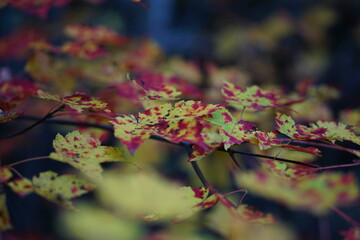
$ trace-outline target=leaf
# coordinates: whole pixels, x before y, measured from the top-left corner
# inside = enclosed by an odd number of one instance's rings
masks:
[[[309,167],[300,165],[291,165],[283,162],[271,160],[265,160],[260,163],[266,168],[264,169],[266,169],[279,176],[280,176],[293,179],[299,179],[314,174],[314,168]]]
[[[1,167],[0,168],[0,183],[6,183],[13,175],[11,171],[8,166],[3,166]]]
[[[6,198],[5,194],[0,194],[0,229],[1,231],[5,231],[11,229],[12,229],[13,226],[12,226],[9,215],[6,203]]]
[[[82,172],[93,180],[97,181],[102,178],[101,173],[103,170],[100,163],[107,162],[122,161],[126,161],[122,154],[122,152],[119,148],[108,146],[100,146],[101,142],[97,139],[90,136],[86,134],[82,134],[78,131],[74,131],[69,133],[64,137],[58,133],[53,143],[55,151],[48,156],[52,159],[67,163],[71,165]]]
[[[35,175],[32,180],[33,184],[33,188],[35,192],[46,199],[66,208],[74,209],[73,203],[70,201],[71,199],[82,195],[94,189],[94,185],[90,183],[83,179],[78,178],[74,175],[62,175],[58,176],[58,174],[51,171],[43,172],[37,177]]]
[[[249,191],[266,198],[272,200],[285,204],[292,208],[303,209],[321,215],[326,213],[332,206],[338,205],[347,206],[359,197],[359,189],[357,185],[355,176],[351,174],[331,173],[325,173],[316,175],[312,175],[308,177],[299,179],[289,179],[282,177],[273,175],[267,172],[258,170],[257,172],[247,173],[243,173],[237,176],[237,182],[243,187],[247,188]]]
[[[88,60],[97,58],[103,56],[108,53],[105,49],[100,46],[95,42],[91,41],[86,41],[88,42],[67,42],[60,46],[56,52],[62,53],[81,58]]]
[[[220,126],[219,131],[220,136],[223,138],[224,146],[225,150],[226,150],[233,145],[238,144],[245,142],[250,142],[256,140],[256,138],[254,134],[255,130],[255,124],[245,121],[241,120],[237,121],[227,109],[223,108],[212,113],[212,117],[204,118],[209,122]]]
[[[277,125],[276,128],[278,131],[288,136],[293,139],[300,139],[313,140],[326,139],[325,134],[327,130],[326,128],[317,128],[309,127],[299,124],[295,124],[295,122],[291,117],[284,114],[277,113],[277,115],[275,119]]]
[[[66,211],[61,216],[61,224],[65,227],[65,231],[61,231],[65,239],[79,239],[83,240],[96,239],[104,239],[113,240],[118,239],[124,240],[143,239],[143,230],[138,222],[138,221],[121,216],[117,216],[112,213],[101,208],[84,203],[83,203],[78,206],[79,211]]]
[[[53,95],[44,91],[40,90],[36,91],[36,96],[40,98],[55,101],[66,105],[80,113],[81,112],[86,109],[89,110],[101,112],[111,113],[111,110],[108,108],[107,103],[104,102],[95,98],[87,96],[87,95],[81,93],[77,93],[73,95],[69,96],[62,97],[62,98],[57,95]]]
[[[125,173],[114,172],[104,176],[104,180],[99,187],[98,193],[101,200],[105,205],[113,209],[117,212],[122,212],[134,217],[141,217],[146,220],[171,219],[181,219],[189,216],[199,211],[216,203],[216,201],[207,204],[201,205],[206,199],[209,191],[205,189],[196,189],[189,187],[183,187],[164,178],[154,173],[145,172]]]
[[[248,223],[255,224],[253,223],[266,224],[270,224],[275,223],[275,218],[270,214],[265,214],[252,206],[247,205],[245,204],[241,204],[237,209],[236,211],[242,218],[244,220]]]
[[[30,180],[26,178],[20,178],[18,179],[14,179],[16,180],[7,183],[8,186],[15,192],[20,196],[23,197],[33,192],[34,190],[31,180]]]
[[[221,239],[252,240],[271,240],[275,239],[280,240],[291,240],[295,239],[290,231],[288,227],[275,223],[275,218],[270,214],[263,213],[250,206],[244,204],[240,205],[237,209],[231,212],[221,204],[218,204],[209,214],[206,223],[210,229],[218,233],[221,237]]]
[[[344,237],[343,240],[360,240],[360,229],[355,227],[353,228],[352,228],[346,231],[342,231],[341,234]]]
[[[70,37],[76,40],[76,42],[81,43],[92,42],[98,44],[102,44],[116,46],[121,46],[129,42],[128,38],[120,35],[111,29],[107,27],[103,26],[89,26],[82,24],[71,24],[66,26],[65,30],[65,34]]]
[[[115,135],[128,149],[130,153],[134,152],[138,146],[152,135],[160,136],[175,143],[184,142],[194,143],[208,150],[208,148],[201,135],[203,127],[200,121],[200,117],[210,114],[223,105],[203,104],[198,101],[181,101],[174,104],[174,106],[169,103],[154,107],[135,115],[125,114],[122,115],[109,122],[114,125]]]
[[[136,77],[133,81],[140,87],[145,91],[145,94],[148,99],[153,100],[173,100],[177,99],[180,94],[181,96],[181,92],[176,90],[176,88],[171,84],[166,83],[168,82],[167,78],[162,74],[156,74],[149,71],[141,71]]]
[[[336,140],[341,141],[345,140],[350,141],[359,145],[360,145],[360,136],[356,135],[353,131],[354,131],[354,127],[349,126],[339,122],[340,123],[333,122],[317,121],[316,124],[310,124],[314,129],[319,128],[326,128],[327,130],[324,134],[327,140]]]
[[[275,107],[284,108],[285,106],[278,104],[278,97],[274,93],[265,91],[254,85],[246,88],[242,88],[233,84],[229,82],[225,82],[222,89],[222,93],[224,97],[225,101],[226,101],[232,106],[240,110],[241,110],[245,107],[253,109],[262,109],[268,107]]]

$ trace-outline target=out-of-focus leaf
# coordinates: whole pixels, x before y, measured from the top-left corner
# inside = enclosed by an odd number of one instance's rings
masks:
[[[114,215],[107,211],[97,207],[83,203],[79,204],[78,211],[67,211],[62,214],[61,218],[61,222],[64,228],[61,232],[64,237],[86,240],[95,240],[100,239],[115,240],[117,239],[126,240],[143,239],[142,235],[144,234],[143,230],[137,221],[119,216]]]
[[[256,240],[260,239],[265,240],[291,240],[295,239],[292,233],[284,226],[275,223],[274,217],[270,214],[265,214],[260,211],[256,210],[252,207],[245,205],[240,205],[238,209],[231,213],[225,207],[220,204],[218,204],[210,214],[206,223],[212,230],[218,232],[225,239],[244,240],[242,239],[251,240]]]
[[[358,228],[352,228],[346,231],[342,231],[341,234],[344,237],[343,240],[360,240],[360,229]]]
[[[90,26],[78,24],[74,24],[66,26],[65,30],[65,34],[72,38],[78,42],[93,42],[99,44],[118,46],[123,45],[129,41],[129,39],[125,37],[120,35],[114,31],[107,27],[103,26]]]
[[[60,97],[58,95],[54,95],[41,90],[36,91],[36,96],[40,98],[55,101],[66,105],[80,113],[81,112],[86,109],[95,111],[102,112],[110,113],[112,111],[108,108],[107,103],[92,97],[90,97],[82,93],[77,93],[73,95],[70,96]]]
[[[6,183],[13,175],[11,171],[8,167],[9,166],[4,166],[0,167],[0,183]]]
[[[70,201],[71,199],[82,195],[94,189],[94,185],[83,179],[78,178],[74,175],[59,175],[59,177],[57,173],[50,171],[42,172],[38,177],[34,176],[32,180],[33,184],[33,188],[35,192],[46,199],[66,208],[74,209],[73,203]]]
[[[82,172],[93,180],[97,181],[102,178],[101,174],[102,170],[100,163],[104,162],[125,161],[127,160],[122,156],[122,152],[119,148],[108,146],[100,146],[101,142],[97,139],[90,136],[86,134],[82,134],[78,131],[74,131],[69,133],[64,137],[58,133],[53,143],[55,152],[51,153],[49,157],[55,160],[68,163]]]
[[[6,198],[5,194],[0,194],[0,229],[1,231],[5,231],[11,229],[12,229],[12,225],[10,219],[8,211],[6,204]]]
[[[254,85],[255,86],[248,87],[244,89],[229,82],[225,82],[222,89],[222,93],[224,97],[225,101],[226,101],[232,106],[236,108],[241,110],[245,107],[253,109],[262,109],[268,107],[278,107],[283,108],[283,106],[278,103],[278,97],[274,93],[265,91]]]
[[[208,192],[206,189],[196,189],[189,187],[185,187],[181,188],[178,184],[170,182],[166,179],[152,173],[139,172],[135,173],[122,173],[116,172],[104,176],[104,180],[99,187],[98,193],[101,200],[104,204],[114,209],[118,212],[124,213],[134,217],[142,217],[147,220],[168,219],[182,219],[191,215],[199,211],[204,208],[210,207],[216,203],[216,199],[210,199],[205,205]]]
[[[312,175],[308,177],[299,179],[291,179],[277,176],[265,171],[256,171],[258,172],[243,173],[237,176],[237,182],[243,187],[247,188],[249,191],[269,199],[283,203],[291,207],[301,209],[307,210],[316,214],[323,214],[327,212],[330,207],[337,205],[349,205],[359,197],[359,189],[354,176],[350,174],[332,173],[325,173],[316,175]]]
[[[100,57],[108,53],[107,52],[107,51],[96,43],[91,41],[86,41],[88,42],[67,42],[60,46],[58,50],[59,53],[67,54],[73,56],[89,60],[90,59],[92,59]]]
[[[20,196],[23,197],[35,191],[34,190],[31,180],[30,180],[26,178],[21,178],[17,179],[14,179],[16,180],[7,183],[8,186],[15,192]]]

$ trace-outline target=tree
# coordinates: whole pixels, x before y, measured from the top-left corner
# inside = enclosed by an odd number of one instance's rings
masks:
[[[14,76],[8,68],[1,68],[0,91],[1,123],[11,131],[0,136],[3,146],[13,146],[17,137],[31,134],[39,125],[50,124],[58,133],[53,137],[52,148],[45,156],[35,156],[15,161],[5,158],[11,151],[4,148],[0,178],[6,192],[13,191],[22,198],[33,193],[59,206],[62,210],[60,217],[62,237],[81,239],[297,239],[290,226],[277,220],[276,211],[260,211],[251,206],[251,196],[257,196],[292,211],[308,212],[321,219],[334,212],[350,225],[341,233],[344,239],[359,239],[360,224],[338,207],[356,207],[360,195],[355,173],[339,170],[358,167],[360,155],[358,129],[335,119],[324,119],[324,115],[318,116],[316,109],[328,109],[326,102],[336,96],[336,90],[328,86],[306,86],[288,94],[279,87],[259,87],[241,77],[241,70],[221,68],[211,64],[205,66],[208,75],[193,61],[164,57],[157,45],[148,40],[137,41],[121,35],[107,27],[78,24],[67,24],[63,32],[70,40],[58,46],[42,39],[31,40],[27,44],[27,60],[25,69],[30,78]],[[50,7],[64,5],[71,1],[44,1],[35,7],[31,1],[9,1],[5,3],[45,18]],[[16,168],[25,164],[30,165],[37,161],[64,162],[67,167],[42,171],[31,177]],[[5,231],[13,228],[6,205],[6,196],[4,190],[0,197],[0,228]],[[331,150],[345,152],[348,159],[336,159],[334,164],[327,163],[325,159],[317,160],[322,153]],[[360,116],[357,109],[342,112],[342,120],[349,121]],[[33,122],[20,129],[24,120]],[[172,173],[168,168],[177,168]],[[315,111],[304,111],[307,107]]]

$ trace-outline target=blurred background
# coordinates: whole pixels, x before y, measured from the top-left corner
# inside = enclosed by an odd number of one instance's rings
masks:
[[[24,70],[29,53],[28,46],[31,42],[46,39],[53,44],[60,44],[66,40],[62,30],[66,25],[79,23],[94,26],[100,25],[109,27],[120,34],[135,39],[150,39],[162,50],[162,54],[175,62],[179,59],[192,61],[198,68],[203,77],[200,87],[205,88],[216,84],[217,78],[221,79],[220,69],[236,69],[236,76],[257,85],[279,85],[285,92],[298,91],[311,85],[327,84],[338,90],[340,96],[329,100],[328,106],[334,114],[323,113],[323,119],[337,119],[343,111],[349,108],[360,108],[360,0],[329,0],[325,1],[301,0],[156,0],[142,1],[151,7],[147,8],[129,0],[83,1],[78,0],[64,5],[52,7],[44,11],[27,12],[12,6],[3,6],[0,10],[0,68],[9,69],[17,76],[28,76]],[[26,239],[53,239],[56,226],[52,221],[56,207],[42,206],[43,202],[24,200],[18,201],[18,197],[9,192],[10,214],[19,232],[34,232]],[[297,223],[292,226],[300,233],[301,239],[319,239],[315,229],[319,229],[318,219],[307,214],[290,212],[254,197],[248,201],[263,206],[263,210],[279,208],[277,213],[280,218]],[[44,125],[38,134],[32,137],[37,140],[23,147],[21,152],[16,152],[10,144],[1,146],[3,156],[22,159],[27,156],[46,155],[52,148],[50,144],[55,132]],[[62,168],[53,163],[34,167],[24,167],[23,171],[31,176],[41,169]],[[329,216],[325,224],[338,225],[334,232],[346,228],[346,224]],[[176,166],[164,164],[163,168],[169,167],[174,169],[162,170],[167,174],[188,174],[175,169]],[[1,70],[0,78],[5,79],[9,71]],[[189,68],[182,74],[192,76]],[[359,209],[351,214],[358,216]],[[8,239],[18,239],[15,234]],[[39,238],[35,233],[44,233]],[[42,148],[36,148],[37,144],[41,144]],[[11,203],[11,199],[16,199],[16,203]]]

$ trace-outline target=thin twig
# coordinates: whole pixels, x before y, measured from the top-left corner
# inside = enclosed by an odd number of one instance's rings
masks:
[[[335,165],[320,167],[318,167],[315,169],[316,171],[321,170],[326,170],[331,169],[342,168],[351,167],[360,166],[360,163],[358,162],[354,162],[356,163],[344,164]]]
[[[242,170],[244,170],[244,169],[237,160],[232,149],[228,149],[228,152],[233,162],[236,166],[238,168]]]
[[[306,163],[300,162],[298,161],[281,158],[274,158],[273,156],[269,156],[265,155],[251,153],[234,150],[233,149],[233,153],[239,154],[256,157],[261,158],[269,159],[279,161],[301,165],[313,168],[318,168],[318,166]],[[221,149],[218,150],[222,151],[226,151],[227,150]]]
[[[15,137],[20,135],[30,130],[38,125],[42,123],[53,116],[56,112],[61,111],[63,108],[64,110],[65,105],[62,105],[55,109],[56,110],[51,111],[42,118],[39,119],[34,123],[22,130],[14,134],[12,134],[5,136],[0,136],[0,140],[3,139],[7,139]]]
[[[339,209],[335,207],[331,207],[331,209],[345,220],[354,226],[358,228],[360,228],[360,223],[359,223],[343,212]]]

